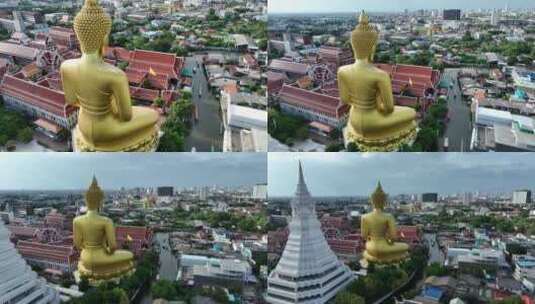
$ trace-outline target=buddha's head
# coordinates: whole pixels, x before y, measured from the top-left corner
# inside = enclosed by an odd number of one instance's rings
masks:
[[[96,177],[94,176],[91,184],[85,195],[87,209],[91,211],[97,211],[100,209],[104,196],[103,192],[99,186]]]
[[[371,203],[374,208],[375,209],[382,210],[385,208],[387,201],[387,195],[383,190],[380,182],[379,181],[376,190],[372,193],[371,198]]]
[[[359,18],[359,23],[353,31],[351,37],[351,44],[353,49],[354,55],[356,59],[368,59],[372,62],[375,50],[378,39],[378,33],[377,29],[369,24],[369,17],[363,10]]]
[[[104,11],[98,3],[98,0],[85,0],[85,4],[76,16],[74,20],[74,29],[77,37],[80,43],[81,51],[85,54],[101,53],[104,47],[107,46],[109,34],[111,30],[111,19]]]

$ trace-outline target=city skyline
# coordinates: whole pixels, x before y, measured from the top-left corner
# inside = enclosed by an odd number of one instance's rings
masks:
[[[298,160],[302,160],[305,178],[312,196],[365,196],[372,193],[380,180],[385,191],[391,195],[436,192],[440,194],[452,194],[464,192],[508,192],[519,189],[531,189],[532,172],[535,168],[535,155],[528,153],[501,153],[497,154],[475,153],[329,153],[322,154],[305,153],[269,153],[268,158],[268,196],[273,197],[294,195],[296,181]]]
[[[314,0],[295,0],[291,2],[280,0],[270,0],[268,3],[268,9],[269,13],[327,13],[356,12],[364,9],[371,12],[390,12],[407,10],[430,9],[455,9],[455,8],[468,10],[487,9],[504,9],[506,5],[511,9],[520,9],[535,8],[535,2],[531,2],[522,0],[510,0],[505,2],[496,0],[480,0],[468,1],[454,0],[446,2],[440,1],[409,0],[405,1],[398,0],[388,1],[358,0],[360,1],[338,0],[330,1],[327,7],[324,1]]]
[[[93,154],[49,153],[41,154],[13,153],[5,157],[0,157],[0,166],[3,170],[0,174],[0,191],[35,190],[78,190],[87,189],[94,174],[103,189],[111,189],[164,186],[188,187],[216,185],[233,187],[266,183],[267,160],[264,153],[219,154],[215,153],[165,153],[151,154],[139,153]],[[218,171],[223,174],[213,174]]]

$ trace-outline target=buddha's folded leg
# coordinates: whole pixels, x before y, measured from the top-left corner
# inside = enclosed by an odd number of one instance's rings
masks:
[[[401,123],[410,122],[416,119],[416,113],[412,108],[408,107],[395,106],[394,112],[392,114],[393,117],[396,122]]]
[[[140,129],[141,128],[151,127],[157,123],[159,117],[157,112],[151,109],[146,108],[142,107],[138,107],[134,106],[133,108],[132,106],[132,120],[130,121],[136,121],[136,125],[138,125]]]

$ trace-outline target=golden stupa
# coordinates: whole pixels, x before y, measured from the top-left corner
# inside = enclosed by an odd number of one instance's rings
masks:
[[[66,102],[79,107],[78,124],[72,132],[74,151],[101,151],[105,152],[124,151],[154,151],[158,143],[158,113],[150,108],[132,106],[130,96],[128,79],[122,70],[103,61],[103,52],[108,42],[108,38],[111,28],[111,19],[99,5],[97,0],[86,0],[84,5],[74,20],[74,30],[79,41],[82,54],[82,58],[64,61],[61,67],[61,74]]]
[[[73,230],[74,244],[77,249],[81,251],[77,274],[80,277],[84,277],[88,279],[90,283],[95,284],[105,281],[118,279],[124,275],[131,273],[134,269],[133,254],[125,250],[117,250],[116,235],[112,220],[98,214],[104,197],[103,193],[94,177],[91,185],[85,195],[86,205],[88,210],[86,214],[75,218],[73,222]]]
[[[398,242],[393,242],[397,237],[397,232],[395,220],[393,216],[383,211],[387,201],[387,196],[383,190],[379,182],[377,188],[371,196],[371,202],[374,208],[372,212],[364,215],[361,219],[361,233],[364,240],[366,240],[365,249],[363,256],[366,261],[381,264],[397,263],[407,258],[409,247],[406,243]]]
[[[338,84],[341,100],[351,106],[349,118],[347,126],[344,130],[344,137],[346,145],[351,142],[356,143],[360,151],[396,151],[404,144],[410,144],[416,136],[416,112],[411,108],[407,107],[395,106],[393,96],[390,75],[373,65],[373,60],[378,40],[378,32],[373,26],[369,25],[369,19],[365,12],[361,13],[358,25],[352,33],[351,42],[356,63],[341,67],[338,71]]]

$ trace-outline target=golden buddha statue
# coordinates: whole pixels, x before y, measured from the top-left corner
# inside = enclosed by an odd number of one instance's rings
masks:
[[[370,18],[362,11],[358,25],[352,33],[351,42],[356,63],[341,67],[338,71],[338,84],[341,101],[351,106],[348,124],[344,131],[344,138],[346,143],[355,142],[361,151],[392,151],[399,150],[400,146],[412,142],[416,135],[416,112],[411,108],[407,107],[395,106],[393,96],[390,75],[372,64],[378,39],[378,31],[368,23]]]
[[[80,258],[78,265],[78,273],[80,277],[86,277],[93,285],[103,281],[118,279],[122,276],[134,271],[133,253],[123,250],[117,250],[115,230],[112,222],[109,218],[98,215],[103,199],[103,193],[99,186],[95,177],[93,177],[93,181],[85,195],[86,203],[88,210],[86,214],[75,218],[73,222],[73,230],[74,244],[77,249],[81,251]]]
[[[371,202],[374,208],[373,211],[365,215],[361,219],[361,236],[366,240],[365,249],[363,256],[366,261],[381,264],[397,263],[408,257],[408,251],[409,247],[406,243],[394,242],[397,237],[397,231],[395,221],[392,215],[383,212],[387,200],[387,196],[384,192],[379,182],[376,190],[371,196]]]
[[[132,106],[130,96],[128,80],[125,73],[120,69],[103,61],[103,52],[108,42],[108,38],[111,28],[111,19],[98,4],[97,0],[86,0],[84,6],[74,19],[74,30],[79,41],[82,54],[82,58],[64,61],[61,67],[61,74],[66,102],[80,107],[77,126],[73,131],[73,137],[75,151],[101,151],[105,152],[124,151],[154,151],[158,143],[158,113],[150,108]]]

